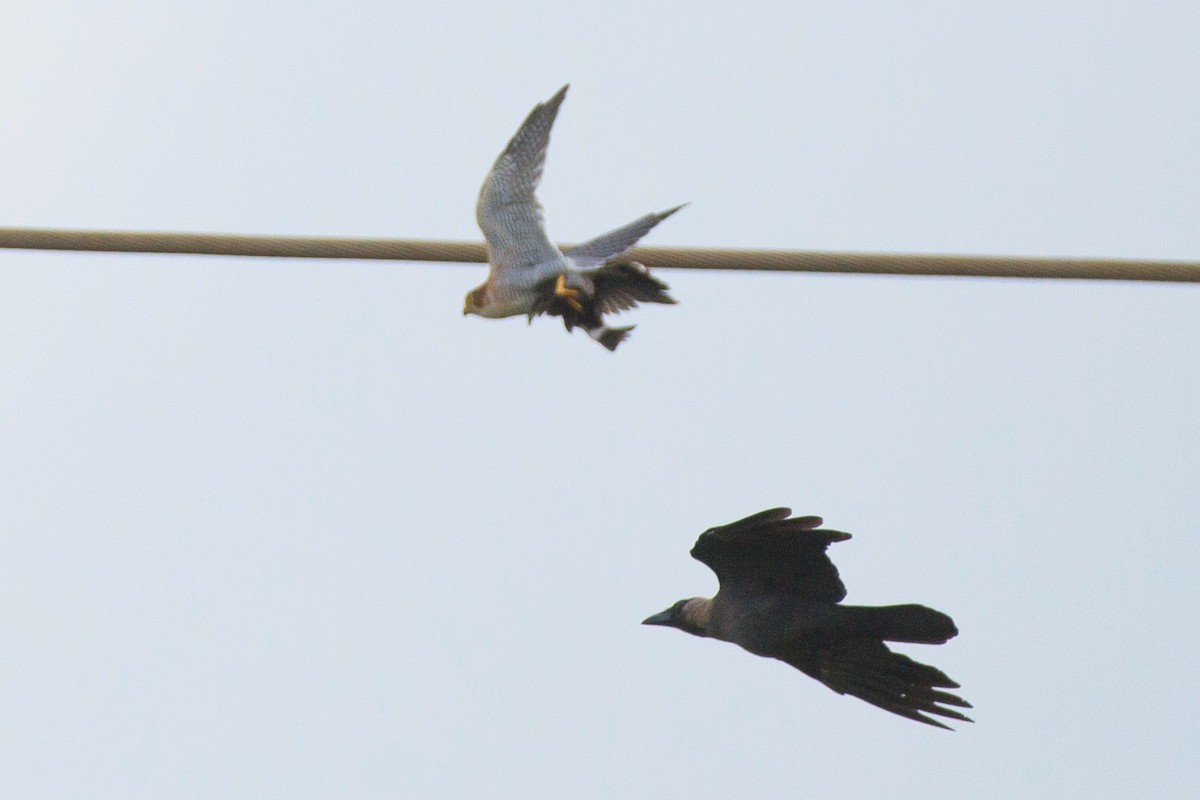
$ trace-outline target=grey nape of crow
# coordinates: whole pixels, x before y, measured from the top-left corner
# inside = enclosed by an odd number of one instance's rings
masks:
[[[851,538],[849,533],[819,528],[823,519],[813,516],[791,518],[791,509],[777,507],[701,533],[690,555],[713,569],[720,583],[715,597],[682,599],[668,609],[645,620],[643,624],[675,627],[692,634],[731,642],[756,655],[778,659],[798,669],[841,694],[850,694],[897,715],[939,727],[950,729],[926,713],[970,723],[970,718],[948,706],[971,709],[971,704],[947,690],[960,687],[940,670],[891,651],[884,642],[943,644],[958,633],[950,616],[918,604],[875,607],[840,605],[847,592],[826,551],[828,545]]]

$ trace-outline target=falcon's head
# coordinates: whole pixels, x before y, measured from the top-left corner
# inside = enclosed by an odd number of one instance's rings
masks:
[[[486,286],[480,286],[473,289],[467,293],[464,300],[463,315],[474,314],[481,315],[481,310],[485,303],[485,294]]]

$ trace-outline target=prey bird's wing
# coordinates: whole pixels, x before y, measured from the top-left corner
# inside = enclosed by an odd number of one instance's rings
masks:
[[[691,552],[693,557],[710,567],[717,575],[722,589],[763,593],[781,592],[806,600],[836,603],[845,598],[846,590],[835,567],[825,552],[830,544],[851,538],[849,533],[819,528],[822,518],[813,516],[790,518],[791,509],[777,507],[729,524],[712,528],[701,534]]]
[[[557,257],[558,251],[546,233],[541,206],[535,195],[543,170],[550,132],[568,87],[564,86],[549,100],[534,107],[496,161],[482,185],[476,209],[477,222],[485,237],[492,271],[527,268]]]
[[[585,273],[592,286],[591,297],[581,304],[571,298],[566,298],[554,291],[558,276],[547,277],[535,286],[536,297],[528,313],[529,319],[544,314],[562,318],[567,331],[579,326],[588,329],[603,325],[602,317],[636,307],[640,303],[676,304],[675,300],[668,294],[669,286],[649,273],[648,269],[640,263],[629,261],[608,264]]]
[[[647,214],[621,227],[598,236],[588,241],[566,249],[564,253],[577,269],[586,270],[596,269],[623,256],[644,236],[658,224],[684,207],[684,204],[662,212]]]
[[[619,262],[606,265],[590,273],[594,289],[593,302],[596,311],[601,314],[611,314],[634,308],[640,301],[664,304],[676,304],[675,300],[667,293],[669,286],[651,274],[645,266],[636,262]]]

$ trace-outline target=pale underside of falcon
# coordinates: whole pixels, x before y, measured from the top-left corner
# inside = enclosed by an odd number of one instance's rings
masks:
[[[526,315],[529,320],[541,314],[561,317],[568,332],[578,325],[609,350],[614,350],[633,328],[611,328],[604,324],[603,315],[633,308],[640,302],[671,304],[676,302],[666,293],[669,287],[651,275],[646,267],[624,257],[642,236],[683,206],[648,215],[562,252],[550,239],[546,231],[541,206],[535,194],[543,172],[550,131],[569,86],[564,86],[550,99],[535,106],[496,161],[482,185],[475,214],[487,244],[489,272],[486,282],[466,294],[463,313],[492,318]]]

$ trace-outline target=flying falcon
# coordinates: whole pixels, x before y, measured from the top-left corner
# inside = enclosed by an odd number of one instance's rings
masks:
[[[640,238],[683,206],[648,215],[563,252],[549,239],[535,191],[541,179],[551,128],[569,86],[563,86],[552,98],[535,106],[494,164],[482,186],[476,208],[477,221],[486,239],[489,265],[488,279],[466,295],[463,313],[495,318],[525,314],[529,321],[540,313],[561,317],[568,332],[578,325],[611,352],[626,338],[633,327],[611,328],[604,324],[603,315],[629,309],[641,302],[673,304],[667,285],[651,275],[644,265],[622,258]]]
[[[891,651],[884,642],[943,644],[958,633],[950,616],[918,604],[875,607],[838,605],[847,592],[826,552],[827,545],[852,538],[848,533],[819,528],[823,519],[813,516],[790,518],[791,509],[775,508],[701,533],[690,555],[713,569],[720,583],[715,597],[684,599],[642,623],[675,627],[692,634],[731,642],[756,655],[778,659],[798,669],[841,694],[850,694],[900,716],[949,729],[926,713],[967,722],[972,720],[950,707],[971,708],[965,700],[945,690],[960,687],[940,670]]]

